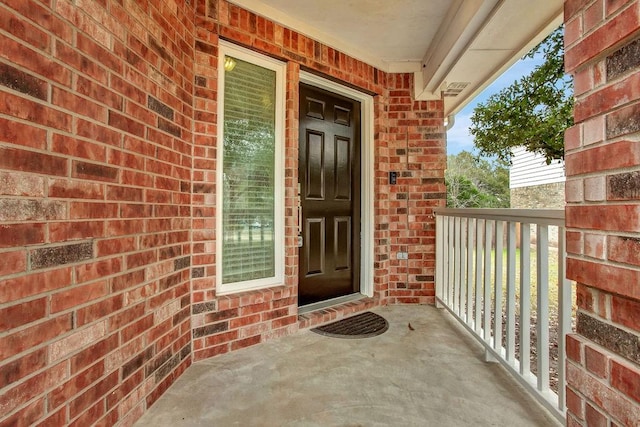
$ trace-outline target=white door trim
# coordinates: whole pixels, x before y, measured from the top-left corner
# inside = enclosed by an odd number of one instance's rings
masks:
[[[361,102],[361,243],[361,258],[360,293],[369,297],[373,297],[374,285],[374,152],[374,104],[372,96],[304,71],[300,71],[300,82],[314,86]]]

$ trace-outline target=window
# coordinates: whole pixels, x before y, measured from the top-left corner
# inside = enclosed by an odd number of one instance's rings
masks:
[[[249,51],[221,42],[219,65],[219,116],[218,143],[217,204],[217,247],[219,256],[217,261],[218,293],[229,293],[282,284],[284,276],[284,172],[283,156],[284,76],[284,64]]]

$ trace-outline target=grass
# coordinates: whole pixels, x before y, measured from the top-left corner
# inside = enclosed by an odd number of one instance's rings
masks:
[[[548,290],[549,312],[557,312],[559,301],[559,291],[560,293],[558,274],[559,269],[557,248],[549,247],[548,272]],[[532,312],[537,310],[538,277],[537,276],[537,255],[536,246],[532,244],[530,252],[530,288],[531,308]],[[521,276],[520,259],[520,248],[516,249],[516,266],[515,270],[516,296],[517,303],[520,298],[520,280]],[[503,294],[506,294],[506,265],[507,253],[505,249],[503,252]],[[575,289],[572,285],[572,299],[571,297],[573,311],[575,314]],[[495,258],[495,252],[492,250],[492,263]],[[494,277],[492,277],[492,283],[494,283]]]
[[[548,288],[549,312],[557,312],[558,308],[559,295],[558,276],[558,265],[557,248],[549,247],[548,272],[549,277]],[[538,279],[537,274],[537,260],[536,245],[531,245],[529,265],[530,267],[530,291],[531,311],[535,312],[537,308]],[[521,276],[520,259],[520,248],[516,248],[515,279],[516,302],[518,305],[520,298],[520,280]],[[506,300],[507,286],[507,250],[503,249],[502,275],[502,284],[503,306]],[[491,250],[491,272],[492,296],[495,291],[495,250]],[[572,286],[572,300],[573,311],[575,314],[575,288]],[[475,281],[475,250],[473,257],[474,263],[471,277]],[[465,277],[463,277],[460,282],[465,283]],[[480,262],[484,263],[484,259]]]

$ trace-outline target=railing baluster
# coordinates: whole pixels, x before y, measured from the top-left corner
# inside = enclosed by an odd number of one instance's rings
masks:
[[[476,251],[475,255],[476,259],[475,268],[476,268],[474,292],[475,298],[474,308],[475,312],[474,323],[475,321],[475,330],[479,335],[481,331],[481,308],[482,286],[482,232],[485,220],[478,219],[476,223]]]
[[[448,227],[449,217],[445,216],[443,219],[443,231],[442,229],[443,237],[443,250],[442,257],[443,261],[442,274],[443,281],[442,288],[442,300],[448,304],[447,298],[448,294],[448,266],[449,262],[448,255],[448,248],[449,242],[448,231]]]
[[[495,236],[495,269],[494,292],[494,317],[493,346],[494,350],[499,351],[502,347],[502,300],[503,290],[502,286],[503,268],[503,253],[504,221],[496,221]]]
[[[484,314],[483,323],[484,340],[489,342],[491,337],[491,266],[492,242],[493,234],[492,229],[493,221],[487,220],[485,221],[484,238],[484,284],[483,307]]]
[[[455,237],[454,240],[455,249],[454,254],[454,296],[453,305],[458,316],[460,313],[461,300],[460,295],[461,284],[460,265],[461,241],[460,234],[460,224],[461,220],[459,217],[455,217],[454,232]]]
[[[443,283],[442,281],[442,301],[448,304],[447,298],[448,294],[448,266],[449,262],[448,255],[448,247],[449,243],[448,232],[448,227],[449,217],[445,216],[443,219],[443,228],[442,232],[443,236],[443,250],[442,257],[443,261],[442,274]]]
[[[561,412],[564,412],[566,407],[566,370],[565,372],[566,334],[571,333],[572,302],[571,285],[566,276],[566,252],[565,227],[558,227],[558,284],[559,288],[558,311],[559,322],[558,331],[558,349],[559,353],[558,370],[558,406]]]
[[[470,218],[467,231],[467,238],[468,242],[467,247],[467,281],[466,304],[466,323],[471,324],[473,317],[473,279],[474,275],[473,264],[475,229],[477,225],[475,218]]]
[[[460,239],[460,275],[461,279],[460,290],[460,302],[458,315],[462,318],[465,316],[467,299],[466,294],[466,285],[467,281],[466,274],[467,243],[467,238],[468,218],[461,218]]]
[[[449,217],[448,226],[448,266],[447,285],[448,293],[447,300],[449,305],[453,304],[453,297],[454,285],[453,281],[454,277],[454,267],[455,269],[454,260],[454,217]]]
[[[549,253],[548,226],[539,224],[538,223],[536,240],[537,256],[537,319],[536,323],[537,343],[537,382],[538,390],[545,392],[549,389],[549,270]]]
[[[520,330],[520,355],[519,359],[520,365],[520,374],[530,374],[530,299],[531,301],[530,291],[530,224],[526,223],[521,223],[520,265]]]
[[[436,223],[436,290],[436,294],[437,298],[443,298],[443,268],[445,264],[445,260],[443,258],[444,253],[443,230],[443,222],[446,217],[444,217],[441,215],[436,215],[435,219]]]
[[[515,363],[516,345],[516,223],[509,220],[509,228],[507,231],[507,325],[506,329],[507,347],[506,357],[508,362],[512,365]]]

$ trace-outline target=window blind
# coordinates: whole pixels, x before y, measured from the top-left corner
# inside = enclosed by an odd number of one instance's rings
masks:
[[[270,277],[275,275],[274,208],[275,120],[276,72],[236,58],[228,57],[231,66],[226,67],[224,84],[223,179],[222,279],[224,284]]]

